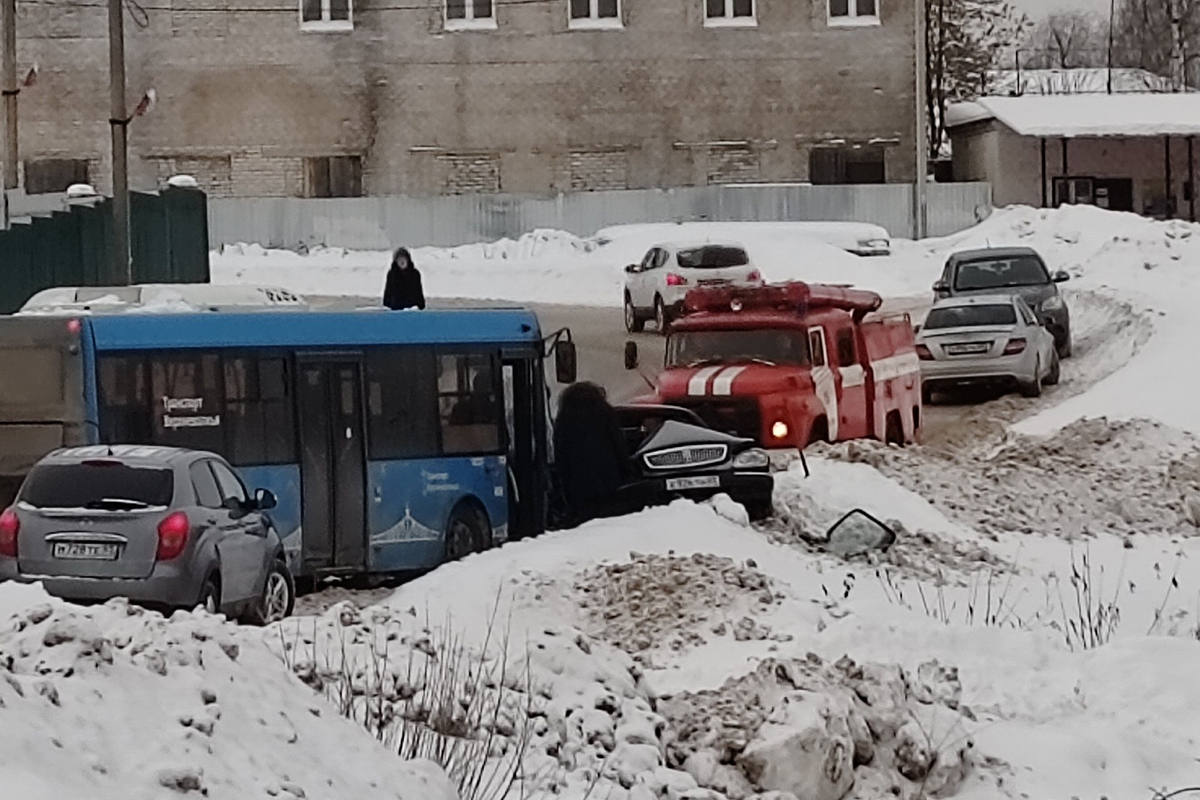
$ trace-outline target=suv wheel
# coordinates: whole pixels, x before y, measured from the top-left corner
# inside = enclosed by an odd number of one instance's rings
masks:
[[[662,335],[666,335],[668,326],[670,321],[668,313],[663,300],[660,296],[656,296],[655,301],[655,319],[657,330]]]
[[[256,625],[265,625],[280,621],[289,616],[293,612],[295,601],[295,583],[286,565],[279,561],[274,561],[266,578],[262,595],[246,613],[246,622]]]
[[[638,314],[630,295],[626,293],[624,301],[624,321],[627,332],[632,333],[640,333],[644,330],[645,322]]]
[[[219,584],[215,576],[209,576],[205,581],[201,591],[197,606],[212,614],[218,613],[221,605]]]

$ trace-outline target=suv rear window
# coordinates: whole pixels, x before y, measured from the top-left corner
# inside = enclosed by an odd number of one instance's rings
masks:
[[[1011,304],[995,305],[987,305],[951,306],[932,309],[929,313],[924,328],[925,330],[946,329],[952,328],[1015,325],[1017,321],[1016,312]]]
[[[745,250],[735,247],[710,245],[691,249],[680,250],[677,255],[679,266],[683,268],[706,269],[717,269],[744,266],[749,263],[748,255]]]
[[[92,463],[40,465],[32,470],[20,493],[20,501],[36,508],[66,509],[129,510],[168,506],[172,502],[174,485],[173,472],[169,469],[146,467],[134,467],[117,462],[96,462]]]
[[[958,266],[954,289],[960,291],[1041,285],[1050,283],[1050,277],[1041,260],[1034,256],[1019,256],[1011,258],[982,260],[965,262]]]

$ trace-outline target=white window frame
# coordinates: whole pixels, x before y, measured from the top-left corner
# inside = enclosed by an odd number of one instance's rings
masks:
[[[705,27],[746,28],[757,27],[757,10],[758,0],[751,0],[751,15],[747,17],[733,17],[734,0],[724,0],[726,15],[718,17],[708,17],[707,0],[700,0]]]
[[[300,30],[304,32],[330,33],[347,32],[352,31],[354,27],[354,0],[347,0],[348,10],[348,20],[331,20],[331,0],[321,0],[322,19],[318,20],[304,20],[304,0],[298,0],[298,15],[300,22]]]
[[[873,27],[881,25],[880,6],[884,0],[874,0],[875,6],[875,14],[859,16],[857,9],[857,0],[847,0],[848,14],[844,16],[836,16],[832,15],[831,0],[826,0],[828,25],[832,27]]]
[[[623,29],[623,4],[621,0],[617,0],[617,13],[615,17],[598,17],[599,0],[589,0],[590,12],[589,16],[584,18],[572,18],[571,13],[571,0],[565,0],[568,19],[568,27],[572,30],[614,30]]]
[[[498,8],[496,0],[490,0],[492,16],[478,19],[474,17],[474,0],[465,0],[465,17],[461,19],[450,19],[448,12],[448,2],[443,0],[443,12],[444,28],[449,31],[462,30],[496,30],[498,26],[496,17]]]

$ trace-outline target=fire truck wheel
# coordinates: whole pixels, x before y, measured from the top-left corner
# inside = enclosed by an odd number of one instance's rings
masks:
[[[1028,398],[1036,398],[1041,397],[1043,384],[1041,373],[1040,361],[1035,365],[1034,378],[1030,383],[1020,385],[1020,391],[1022,395]]]
[[[627,332],[632,333],[640,333],[644,330],[645,324],[645,320],[639,316],[630,296],[627,292],[624,301],[624,319]]]
[[[657,329],[660,334],[665,335],[670,322],[669,315],[662,299],[659,295],[655,297],[655,320]]]

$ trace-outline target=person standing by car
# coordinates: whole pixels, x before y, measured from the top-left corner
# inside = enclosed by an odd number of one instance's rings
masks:
[[[594,383],[582,382],[565,388],[559,400],[559,411],[554,430],[554,448],[556,473],[566,501],[569,525],[578,525],[593,519],[618,515],[621,511],[616,495],[626,475],[627,454],[623,435],[616,412],[608,402],[605,390]]]
[[[391,310],[403,310],[412,308],[425,309],[426,305],[421,275],[417,269],[408,250],[402,247],[395,251],[387,277],[383,300],[384,306]]]

